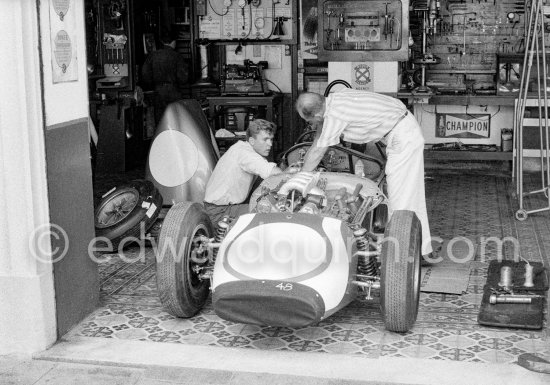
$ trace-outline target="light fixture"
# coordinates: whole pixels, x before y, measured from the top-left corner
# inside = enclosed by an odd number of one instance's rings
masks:
[[[241,54],[243,48],[242,47],[241,43],[240,41],[237,47],[236,47],[234,52],[236,56],[237,55]]]

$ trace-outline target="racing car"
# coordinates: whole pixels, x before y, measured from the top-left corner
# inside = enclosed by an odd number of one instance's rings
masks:
[[[217,224],[212,224],[199,199],[175,201],[164,218],[157,246],[157,283],[161,302],[168,312],[177,317],[192,317],[202,309],[211,295],[214,312],[223,319],[240,323],[287,327],[300,327],[320,323],[359,297],[372,301],[379,291],[381,310],[387,330],[406,333],[413,326],[417,316],[420,282],[421,229],[419,220],[412,211],[394,211],[388,223],[388,199],[383,190],[383,170],[371,179],[355,174],[357,163],[373,164],[372,156],[338,145],[330,148],[321,165],[315,172],[288,172],[268,177],[253,191],[249,202],[249,213],[236,218],[225,218]],[[303,142],[292,147],[284,153],[283,160],[293,169],[298,169],[311,142]],[[205,132],[201,127],[193,132]]]

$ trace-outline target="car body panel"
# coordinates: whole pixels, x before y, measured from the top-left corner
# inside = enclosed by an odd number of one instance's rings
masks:
[[[161,194],[165,205],[170,205],[185,201],[203,202],[206,186],[211,175],[219,156],[218,149],[207,120],[199,103],[195,100],[181,100],[168,105],[158,126],[149,153],[146,169],[146,179],[152,181]]]
[[[318,320],[323,319],[350,303],[357,296],[357,288],[351,284],[357,265],[353,235],[346,224],[339,219],[299,213],[271,213],[267,214],[247,214],[239,217],[221,244],[214,266],[212,288],[214,299],[214,309],[222,317],[230,317],[232,321],[240,322],[252,316],[241,313],[255,313],[255,307],[264,307],[263,314],[255,316],[272,326],[305,326],[299,322],[311,323],[317,319],[310,314],[319,312],[320,307],[315,305],[320,299],[323,304],[323,311]],[[291,303],[302,303],[305,307],[297,310],[295,306],[280,305],[275,308],[265,307],[265,300],[284,303],[281,298],[285,299]],[[227,285],[239,281],[246,282],[259,281],[258,294],[247,291],[255,284]],[[299,296],[310,295],[316,297],[299,299],[293,298],[293,293]],[[247,306],[237,306],[236,297],[242,303],[246,297]],[[233,305],[234,309],[229,310],[225,307]],[[281,316],[286,310],[286,317]],[[245,291],[239,293],[239,288]]]

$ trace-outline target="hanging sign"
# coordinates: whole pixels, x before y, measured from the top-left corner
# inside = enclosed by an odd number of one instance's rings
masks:
[[[452,113],[436,113],[436,137],[443,138],[474,138],[485,139],[490,137],[490,114],[474,114]]]
[[[52,0],[52,5],[56,14],[57,14],[61,22],[62,21],[63,21],[65,16],[67,13],[70,6],[70,0]]]
[[[226,14],[223,17],[222,34],[225,38],[229,39],[233,38],[236,32],[235,31],[235,10],[233,9],[228,9]]]
[[[66,31],[60,29],[57,33],[54,39],[54,44],[53,51],[56,64],[60,68],[62,73],[66,73],[71,63],[72,57],[72,45],[70,37]]]
[[[76,37],[76,22],[74,12],[74,6],[70,7],[73,0],[58,0],[50,2],[50,32],[51,52],[52,80],[54,84],[78,80],[77,56]]]
[[[301,54],[303,59],[317,59],[318,55],[318,49],[317,35],[318,25],[318,15],[317,0],[300,0],[302,17],[301,18],[300,33],[301,31]]]
[[[202,18],[200,21],[199,32],[200,38],[209,39],[219,39],[221,32],[221,19],[214,19],[210,16]]]

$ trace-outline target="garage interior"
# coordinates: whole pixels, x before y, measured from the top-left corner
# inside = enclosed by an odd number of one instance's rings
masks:
[[[152,248],[141,249],[136,247],[126,249],[123,256],[115,254],[104,255],[106,262],[99,265],[101,287],[99,308],[68,334],[72,336],[177,343],[182,344],[302,352],[320,352],[371,357],[403,357],[453,361],[510,364],[515,363],[522,353],[543,353],[550,348],[550,342],[546,307],[544,328],[536,330],[482,326],[477,320],[489,263],[497,258],[498,249],[489,243],[483,261],[479,252],[469,264],[467,289],[460,295],[421,292],[418,317],[414,327],[407,333],[386,332],[379,307],[379,297],[372,301],[358,300],[317,325],[295,329],[267,327],[232,323],[217,317],[208,301],[206,307],[196,316],[189,319],[176,318],[163,310],[156,290],[155,257]],[[543,215],[534,215],[522,222],[513,219],[515,203],[511,193],[514,189],[507,176],[437,171],[428,172],[430,178],[426,181],[428,209],[433,233],[444,239],[451,239],[457,235],[470,238],[478,251],[482,240],[492,235],[499,238],[517,237],[521,246],[519,253],[530,262],[540,262],[545,266],[549,264],[550,232],[548,219]],[[504,247],[504,258],[511,259],[514,252],[513,248]],[[533,207],[544,203],[544,198],[531,201]]]
[[[515,364],[523,353],[550,355],[550,329],[545,291],[541,327],[493,327],[478,323],[490,262],[502,257],[506,260],[518,258],[550,269],[550,223],[547,210],[535,211],[549,206],[544,145],[548,131],[540,130],[541,79],[547,79],[543,63],[525,73],[526,45],[530,43],[528,15],[540,1],[467,2],[451,0],[376,1],[266,0],[259,1],[163,0],[143,2],[128,0],[85,0],[90,117],[97,134],[91,149],[95,205],[114,187],[144,177],[148,153],[156,131],[154,91],[143,86],[139,73],[148,53],[160,46],[161,31],[167,27],[178,30],[176,49],[189,63],[189,82],[184,88],[185,98],[199,101],[221,153],[241,138],[250,118],[267,118],[278,125],[273,159],[296,142],[308,128],[294,111],[294,102],[301,91],[325,92],[334,81],[348,83],[351,87],[391,95],[403,101],[421,124],[426,143],[426,199],[432,234],[445,242],[460,236],[473,244],[473,259],[461,265],[465,289],[460,295],[421,291],[418,316],[413,328],[404,334],[385,330],[377,291],[372,302],[359,299],[317,325],[299,328],[269,327],[234,323],[217,317],[210,302],[194,318],[176,318],[164,310],[156,288],[155,255],[151,242],[127,247],[122,254],[102,254],[98,265],[100,281],[99,307],[63,338],[88,337],[265,350],[330,353],[376,358],[393,357],[484,363]],[[229,76],[232,70],[239,74],[235,88],[258,74],[263,79],[251,91],[232,91]],[[358,21],[345,31],[356,30],[356,37],[342,43],[345,21],[341,15],[350,11]],[[518,201],[518,178],[523,192],[537,191],[542,183],[544,191]],[[521,109],[521,81],[526,78],[526,99],[535,102]],[[518,240],[519,247],[486,241],[491,238]],[[423,286],[435,267],[423,267]],[[538,121],[531,127],[518,123],[525,117]],[[518,151],[522,153],[523,169],[518,175]],[[398,45],[381,49],[376,44]],[[448,269],[449,277],[459,273]]]

